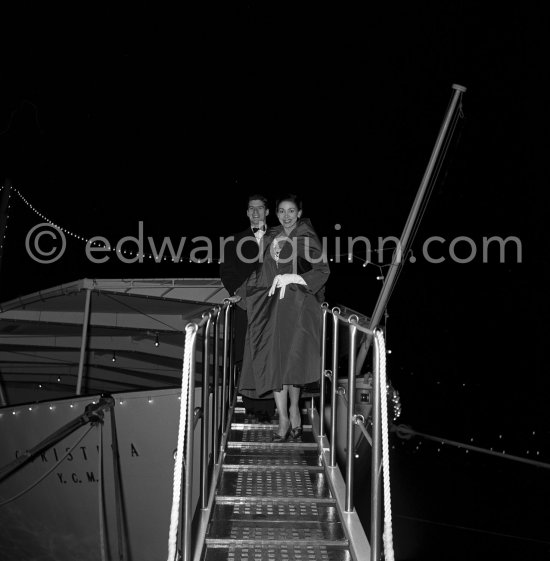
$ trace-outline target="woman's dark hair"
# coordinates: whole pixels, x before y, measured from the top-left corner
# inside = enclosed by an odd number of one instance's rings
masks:
[[[292,202],[297,208],[298,210],[302,210],[302,200],[296,195],[291,193],[287,193],[277,199],[276,204],[276,212],[278,211],[279,205],[281,202],[288,201]]]

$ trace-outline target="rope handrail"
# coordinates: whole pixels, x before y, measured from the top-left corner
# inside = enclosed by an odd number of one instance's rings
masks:
[[[214,391],[214,415],[217,410],[216,383],[219,367],[219,357],[217,347],[219,334],[218,325],[225,310],[224,345],[224,361],[227,356],[230,343],[227,339],[229,313],[234,302],[226,298],[223,303],[213,306],[202,314],[201,319],[187,324],[182,369],[182,377],[178,437],[175,457],[172,504],[168,542],[168,561],[173,561],[177,558],[187,561],[198,551],[198,543],[191,544],[192,499],[193,473],[193,446],[194,432],[198,422],[202,420],[200,472],[200,498],[202,506],[208,497],[211,483],[208,478],[207,470],[209,461],[208,446],[209,438],[209,420],[208,393]],[[203,389],[202,404],[195,406],[194,401],[196,345],[200,333],[203,338],[203,354],[214,357],[214,383],[210,387],[209,376],[208,357],[203,362]],[[178,552],[178,527],[182,525],[180,541],[183,549]],[[214,337],[214,347],[210,353],[208,341],[209,337]],[[212,424],[214,432],[218,431],[217,421],[213,420]],[[213,456],[216,438],[212,436]],[[225,374],[221,390],[225,392]],[[211,321],[216,325],[211,334]],[[179,508],[183,494],[183,508]],[[183,519],[180,525],[180,509]],[[185,480],[184,489],[181,483]],[[222,413],[222,425],[224,417]]]
[[[179,521],[179,516],[183,471],[185,436],[185,432],[187,420],[187,414],[189,394],[189,381],[191,373],[192,350],[192,341],[197,332],[197,324],[187,324],[186,331],[185,347],[182,371],[182,378],[179,427],[178,432],[178,439],[174,469],[173,488],[172,507],[170,521],[167,561],[175,561],[177,553],[177,533]]]
[[[391,508],[390,474],[389,459],[388,426],[387,397],[386,374],[386,352],[384,338],[381,331],[378,328],[375,333],[375,343],[378,348],[378,353],[380,388],[381,414],[382,442],[382,457],[383,479],[384,503],[384,528],[383,535],[385,558],[389,561],[394,561],[392,521]]]

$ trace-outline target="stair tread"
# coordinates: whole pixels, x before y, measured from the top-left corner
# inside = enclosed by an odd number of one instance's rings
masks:
[[[208,546],[215,546],[239,544],[241,547],[270,546],[268,545],[290,547],[294,544],[304,546],[322,543],[327,546],[339,546],[348,547],[350,543],[346,540],[321,540],[314,531],[309,538],[306,533],[303,538],[290,539],[281,534],[281,538],[247,539],[240,537],[234,539],[222,538],[206,538],[205,543]]]
[[[255,470],[223,471],[218,490],[219,495],[247,497],[253,496],[274,497],[278,498],[285,497],[291,497],[326,498],[331,496],[328,484],[324,472],[311,471],[300,469],[275,468],[271,470]]]
[[[210,544],[207,548],[204,561],[248,561],[252,560],[257,561],[292,561],[296,559],[303,561],[351,561],[351,556],[349,552],[343,545],[311,544],[286,544],[278,546],[270,543],[266,544],[243,545],[239,544]]]
[[[292,469],[297,470],[315,472],[320,472],[324,471],[322,467],[318,466],[308,466],[273,463],[269,463],[264,461],[263,463],[249,464],[238,465],[236,464],[228,464],[223,466],[223,471],[228,472],[249,471],[253,470],[258,471],[267,471]]]
[[[327,502],[296,501],[265,499],[257,502],[218,503],[213,507],[212,522],[219,520],[230,521],[267,521],[271,523],[282,521],[290,523],[307,521],[322,522],[340,522],[339,516],[335,503]]]
[[[227,446],[232,447],[242,445],[248,446],[252,444],[264,445],[269,445],[281,447],[296,447],[302,445],[305,447],[317,448],[317,443],[314,438],[312,431],[305,426],[302,435],[301,442],[286,442],[276,443],[272,442],[273,434],[276,427],[253,425],[249,426],[243,426],[231,429],[229,434]]]
[[[304,497],[297,497],[289,495],[287,496],[277,496],[267,497],[260,495],[252,495],[241,497],[234,495],[227,495],[219,494],[221,495],[216,495],[215,500],[217,504],[235,504],[239,503],[254,504],[259,503],[266,500],[279,502],[280,501],[286,501],[298,503],[304,502],[319,503],[331,502],[336,504],[336,500],[330,496]]]
[[[298,540],[303,541],[319,541],[342,542],[346,540],[341,522],[323,522],[307,520],[302,522],[294,521],[282,521],[274,522],[270,520],[216,520],[211,523],[206,538],[207,542],[214,540],[265,541],[277,540],[284,541]]]
[[[301,447],[289,447],[281,448],[263,446],[261,447],[244,447],[236,449],[232,448],[227,450],[224,460],[224,467],[245,466],[262,466],[269,465],[279,467],[296,467],[300,466],[305,467],[312,467],[319,466],[319,453],[316,449]]]
[[[278,414],[275,412],[267,418],[263,417],[262,418],[253,413],[247,413],[245,409],[241,407],[236,407],[231,422],[242,423],[256,423],[272,425],[278,425]],[[301,410],[301,416],[302,424],[309,424],[309,416],[307,410]]]

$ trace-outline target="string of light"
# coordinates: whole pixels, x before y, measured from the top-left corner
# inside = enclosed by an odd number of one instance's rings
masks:
[[[498,434],[499,444],[491,446],[485,445],[484,446],[474,445],[474,441],[479,442],[480,439],[469,438],[469,442],[460,442],[430,435],[416,431],[406,425],[393,426],[392,429],[401,440],[402,447],[413,435],[435,443],[437,447],[437,453],[439,454],[445,449],[451,450],[462,449],[466,455],[471,451],[478,452],[519,462],[537,465],[540,467],[550,468],[550,464],[545,464],[539,460],[531,459],[533,456],[537,458],[541,456],[541,450],[536,448],[543,446],[542,442],[536,443],[532,441],[530,448],[524,448],[523,452],[527,457],[522,457],[511,453],[511,449],[519,447],[518,443],[514,443],[505,440],[504,434]],[[422,446],[423,441],[419,440],[412,451],[415,453],[427,448]],[[536,432],[532,431],[531,436],[535,436]]]
[[[347,252],[330,257],[329,261],[333,262],[336,257],[340,257],[347,256],[347,262],[352,263],[354,259],[361,261],[364,268],[370,265],[378,268],[380,274],[376,277],[378,281],[379,280],[385,280],[384,268],[389,268],[397,265],[391,264],[386,264],[380,265],[358,255]]]
[[[114,253],[118,253],[128,259],[142,259],[151,260],[157,263],[164,262],[180,263],[187,262],[191,264],[221,264],[223,259],[219,258],[208,257],[200,258],[188,256],[177,256],[172,253],[170,256],[162,255],[158,252],[154,251],[150,253],[142,252],[129,249],[116,248],[109,245],[101,245],[101,240],[94,240],[89,247],[94,248],[101,248]],[[69,229],[62,226],[47,216],[39,210],[23,195],[19,189],[12,187],[15,192],[28,208],[45,222],[73,238],[86,243],[90,242],[91,238],[74,232]],[[347,257],[347,260],[350,264],[355,259],[361,261],[364,268],[371,265],[377,268],[379,273],[376,278],[382,281],[386,278],[384,270],[396,264],[385,264],[381,265],[361,256],[347,252],[333,254],[328,260],[332,262],[339,262],[339,257]],[[395,251],[394,247],[382,248],[374,249],[375,252],[380,253],[384,251]]]
[[[66,234],[67,234],[76,239],[87,242],[90,240],[83,236],[76,234],[69,230],[60,226],[42,213],[31,204],[17,188],[13,187],[13,189],[19,197],[27,206],[29,208],[44,221],[52,225],[59,230]]]
[[[4,245],[4,243],[7,237],[7,232],[9,217],[9,211],[11,207],[11,202],[10,204],[11,196],[11,189],[8,193],[8,197],[6,209],[6,218],[4,224],[4,232],[2,238],[1,240],[0,238],[0,255],[3,251]],[[0,188],[0,193],[4,189],[4,185],[3,184]]]
[[[86,243],[90,243],[90,238],[73,232],[70,230],[61,226],[49,218],[28,201],[26,197],[16,188],[12,188],[27,207],[44,221],[50,224],[64,233],[78,240]],[[126,256],[135,257],[141,257],[149,259],[154,259],[156,263],[160,262],[160,254],[144,253],[143,254],[126,249],[119,249],[118,252]],[[197,263],[202,263],[206,262],[211,263],[213,259],[206,258],[203,260],[194,260],[190,258],[180,258],[178,262],[182,262],[188,259],[190,263],[199,262]],[[90,247],[104,247],[107,251],[117,252],[117,249],[109,246],[104,246],[94,245],[95,241]],[[168,261],[168,257],[164,256],[162,261]]]
[[[148,253],[135,251],[128,249],[116,249],[116,247],[101,245],[99,239],[92,242],[91,247],[96,248],[101,247],[108,251],[120,254],[128,258],[132,258],[152,260],[157,263],[170,261],[174,263],[180,263],[187,262],[191,264],[220,264],[223,259],[210,257],[198,258],[193,258],[189,256],[182,257],[161,255],[157,252]],[[38,209],[22,194],[20,190],[14,187],[13,189],[18,196],[28,208],[45,222],[73,238],[86,243],[90,242],[91,238],[72,231],[56,222],[50,218]],[[363,262],[363,267],[370,265],[377,267],[380,273],[376,278],[382,281],[385,277],[383,268],[392,266],[390,265],[379,265],[353,254],[353,257]],[[330,261],[334,261],[337,257],[348,256],[348,252],[331,256]],[[352,262],[352,257],[349,253],[348,261]],[[387,250],[395,248],[383,248]],[[376,249],[377,252],[382,250]]]

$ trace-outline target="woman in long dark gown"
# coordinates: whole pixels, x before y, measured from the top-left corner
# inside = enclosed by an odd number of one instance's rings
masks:
[[[277,201],[276,213],[281,225],[270,229],[263,238],[263,262],[238,291],[247,310],[248,323],[239,390],[252,397],[258,397],[273,392],[279,416],[279,427],[272,440],[276,442],[301,439],[302,430],[299,406],[300,386],[319,380],[321,363],[321,340],[322,314],[320,306],[323,300],[325,284],[330,272],[321,242],[308,219],[302,219],[302,204],[296,195],[288,194]],[[290,395],[290,408],[287,402]]]

